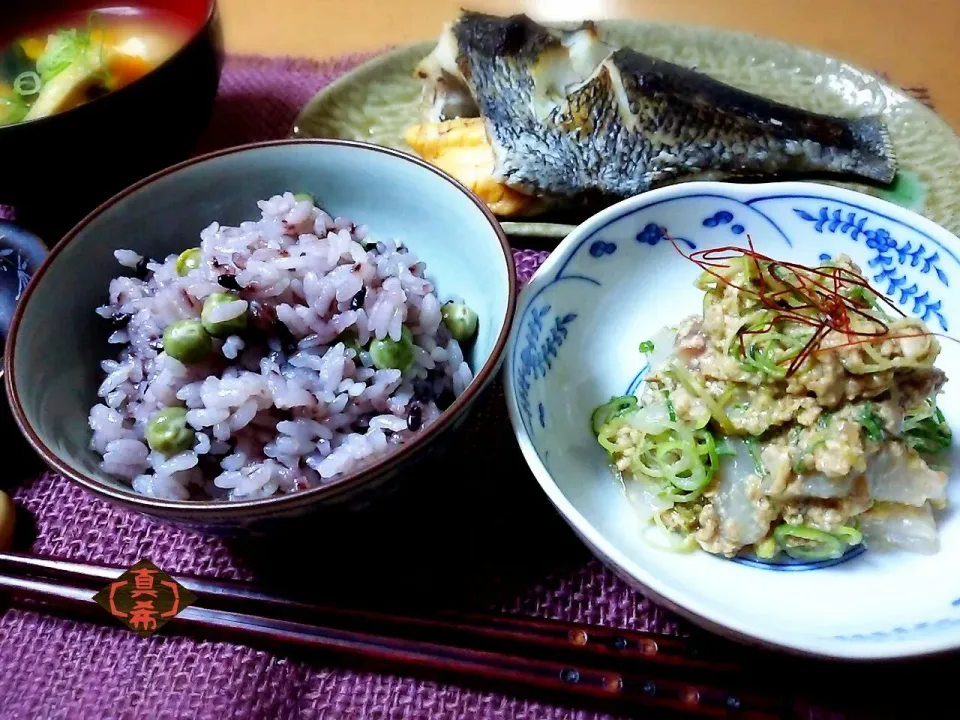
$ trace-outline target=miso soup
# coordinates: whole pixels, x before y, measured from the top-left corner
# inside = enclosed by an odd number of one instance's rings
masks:
[[[105,8],[88,13],[63,16],[55,25],[37,28],[5,41],[0,51],[0,126],[38,119],[66,111],[133,83],[167,60],[190,40],[190,29],[184,20],[165,13],[128,8]]]

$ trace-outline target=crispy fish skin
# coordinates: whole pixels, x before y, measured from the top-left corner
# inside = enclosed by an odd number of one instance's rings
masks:
[[[760,97],[715,80],[702,73],[623,48],[604,46],[589,23],[573,33],[548,29],[521,15],[504,18],[466,11],[449,29],[455,51],[456,68],[444,68],[446,77],[458,77],[475,100],[495,154],[495,179],[516,190],[539,197],[572,198],[587,201],[628,197],[661,185],[687,180],[769,176],[796,173],[823,173],[853,175],[878,183],[891,183],[897,167],[885,125],[876,117],[851,120],[811,113]],[[575,50],[588,57],[604,57],[585,78],[576,70]]]

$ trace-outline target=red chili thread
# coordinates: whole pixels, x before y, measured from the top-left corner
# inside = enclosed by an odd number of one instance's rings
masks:
[[[747,235],[748,247],[724,246],[686,253],[667,233],[667,238],[681,255],[724,284],[756,299],[775,315],[764,327],[739,332],[741,352],[746,355],[745,335],[761,334],[771,331],[778,322],[793,322],[814,328],[813,335],[798,353],[791,358],[784,378],[790,378],[811,355],[876,342],[880,339],[889,340],[913,337],[941,336],[937,333],[921,332],[889,337],[889,327],[883,317],[869,312],[873,307],[864,299],[848,296],[854,287],[858,287],[874,296],[901,317],[907,317],[890,299],[873,290],[867,280],[849,269],[838,267],[812,267],[797,263],[776,260],[755,250],[751,236]],[[745,257],[754,261],[758,277],[757,288],[739,286],[716,269],[731,269],[729,261]],[[852,341],[822,349],[821,344],[830,331],[844,333]],[[878,325],[877,331],[854,330],[851,323],[851,314]],[[783,290],[774,290],[769,287],[765,273],[784,286]],[[792,305],[790,299],[800,300]]]

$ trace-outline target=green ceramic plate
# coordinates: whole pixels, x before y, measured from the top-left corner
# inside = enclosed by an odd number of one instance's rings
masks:
[[[901,170],[892,188],[883,190],[853,183],[831,182],[888,199],[923,214],[960,235],[960,142],[950,126],[917,100],[870,73],[824,54],[747,34],[692,27],[624,21],[602,21],[598,23],[602,35],[613,44],[629,47],[679,64],[694,67],[718,79],[776,100],[815,111],[848,117],[881,112],[891,132]],[[297,117],[293,134],[302,137],[335,137],[369,141],[411,152],[402,139],[402,129],[419,120],[421,84],[411,76],[415,65],[433,49],[433,42],[388,51],[343,76],[315,96]],[[503,223],[505,230],[515,236],[564,237],[573,226],[541,222]]]

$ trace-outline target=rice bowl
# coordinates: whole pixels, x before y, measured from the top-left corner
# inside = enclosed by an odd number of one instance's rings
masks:
[[[102,360],[105,376],[97,392],[102,401],[90,409],[91,442],[105,472],[128,481],[136,492],[164,499],[248,499],[312,488],[383,456],[434,421],[474,378],[459,343],[445,320],[442,305],[416,254],[393,239],[371,239],[365,226],[328,215],[309,198],[287,192],[259,202],[262,218],[231,227],[213,223],[201,232],[199,248],[192,250],[190,267],[183,267],[183,253],[152,262],[129,250],[116,250],[115,257],[130,272],[110,282],[109,301],[96,312],[117,327],[108,340],[121,348],[117,358]],[[200,317],[219,326],[244,318],[242,331],[210,337],[210,350],[198,361],[180,361],[165,346],[165,328],[186,321],[199,322]],[[175,452],[161,452],[150,440],[150,421],[159,413],[182,406],[190,444]],[[371,351],[373,342],[403,342],[408,331],[412,342],[412,360],[402,368],[384,366]],[[206,312],[204,304],[228,290],[230,299]]]
[[[186,161],[134,184],[92,212],[53,247],[24,292],[12,320],[5,349],[5,386],[13,417],[28,443],[54,471],[101,499],[157,519],[216,534],[285,531],[286,524],[311,516],[334,517],[389,501],[392,495],[405,492],[431,469],[423,461],[442,452],[466,424],[500,368],[516,305],[516,274],[510,248],[502,228],[477,198],[441,171],[405,153],[369,144],[337,140],[287,140],[228,148]],[[139,269],[118,266],[116,251],[126,249],[143,258],[142,275],[151,259],[162,261],[199,247],[200,233],[214,221],[233,228],[261,217],[257,202],[287,190],[310,192],[330,215],[364,223],[375,240],[401,240],[427,265],[426,280],[436,285],[440,302],[458,297],[477,314],[477,326],[471,342],[460,345],[474,379],[438,417],[387,452],[304,490],[233,499],[204,499],[203,488],[190,484],[191,500],[174,500],[136,492],[129,480],[103,471],[103,456],[91,447],[90,408],[105,401],[97,392],[107,375],[101,364],[106,360],[119,361],[120,347],[107,341],[117,328],[96,311],[110,302],[109,287],[118,275],[135,276]],[[210,460],[201,460],[206,482],[224,471]],[[210,341],[218,348],[230,335],[218,335]],[[238,292],[220,285],[221,293]]]

